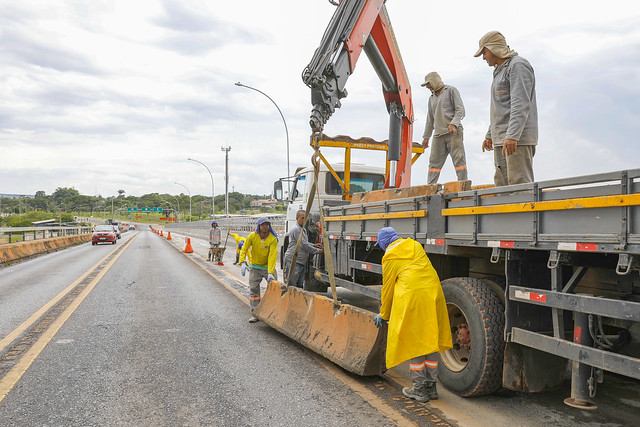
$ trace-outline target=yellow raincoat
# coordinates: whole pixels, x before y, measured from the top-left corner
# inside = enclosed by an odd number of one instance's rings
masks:
[[[247,238],[241,250],[239,258],[239,265],[248,258],[251,267],[260,269],[267,270],[269,274],[275,274],[276,263],[277,259],[277,251],[278,241],[270,232],[265,240],[262,240],[257,232],[251,232]],[[247,255],[248,251],[250,255]]]
[[[239,247],[239,243],[242,242],[246,242],[246,238],[242,237],[235,233],[230,233],[230,237],[231,236],[235,239],[236,245],[236,253],[239,255],[241,251]],[[251,264],[252,262],[252,257],[250,249],[247,253],[247,255],[248,263]]]
[[[382,260],[383,278],[383,287],[381,293],[381,305],[380,314],[383,319],[388,320],[386,363],[388,369],[412,358],[446,350],[452,348],[452,338],[445,299],[439,279],[422,246],[412,239],[398,239],[389,245]]]

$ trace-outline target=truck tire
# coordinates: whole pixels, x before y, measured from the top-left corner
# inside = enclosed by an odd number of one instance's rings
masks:
[[[482,280],[467,277],[451,278],[441,282],[447,306],[452,334],[453,348],[440,354],[441,362],[439,366],[438,377],[442,384],[453,392],[464,397],[477,396],[493,393],[501,388],[504,354],[504,308],[498,296]]]
[[[305,279],[303,286],[303,290],[314,292],[323,293],[327,292],[329,285],[327,283],[317,280],[314,275],[314,268],[309,269],[309,273]]]

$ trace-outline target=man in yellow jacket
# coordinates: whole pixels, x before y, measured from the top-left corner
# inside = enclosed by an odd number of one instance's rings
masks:
[[[380,314],[376,315],[374,319],[375,326],[382,327],[382,320],[388,320],[386,363],[388,369],[409,359],[413,387],[404,387],[403,395],[421,402],[438,399],[436,386],[439,352],[452,348],[452,340],[446,304],[440,281],[421,244],[409,238],[403,240],[392,227],[385,227],[378,232],[377,245],[385,251],[382,261],[383,279]]]
[[[240,253],[245,241],[246,241],[246,238],[240,236],[236,233],[229,233],[229,235],[233,237],[235,239],[236,245],[236,257],[234,262],[233,265],[237,265],[239,262],[239,257]],[[250,252],[247,254],[249,259],[249,263],[251,263],[251,256]]]
[[[249,234],[241,250],[239,260],[241,267],[241,273],[243,277],[248,269],[250,269],[249,282],[250,293],[249,294],[251,313],[260,302],[260,286],[262,279],[266,279],[268,283],[273,280],[277,280],[276,264],[277,258],[277,248],[278,242],[276,234],[267,217],[263,217],[258,220],[256,231]],[[245,261],[249,250],[251,251],[250,265]],[[253,323],[259,321],[256,317],[252,315],[248,322]]]

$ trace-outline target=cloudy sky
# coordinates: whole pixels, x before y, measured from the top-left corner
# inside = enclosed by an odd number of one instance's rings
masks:
[[[43,189],[48,195],[58,187],[73,187],[84,194],[110,196],[122,188],[129,194],[185,192],[175,181],[185,184],[193,194],[211,194],[211,181],[205,168],[186,159],[192,157],[208,165],[213,173],[216,194],[224,193],[224,154],[220,148],[229,146],[230,189],[250,194],[270,194],[273,181],[287,174],[286,140],[283,122],[273,104],[261,94],[233,85],[238,81],[268,93],[281,108],[289,128],[291,168],[310,163],[309,133],[310,92],[299,76],[314,52],[335,8],[326,0],[219,1],[171,0],[0,1],[0,193],[32,194]],[[415,114],[414,141],[421,141],[428,94],[420,85],[425,74],[435,70],[460,90],[468,114],[463,122],[470,177],[475,184],[492,183],[492,156],[480,149],[487,127],[491,69],[480,58],[473,58],[479,37],[491,29],[501,30],[511,47],[531,62],[536,72],[540,136],[534,167],[537,180],[541,180],[640,167],[640,7],[633,2],[612,0],[588,8],[584,2],[537,1],[517,4],[512,1],[460,1],[448,9],[443,2],[388,0],[387,7],[412,86]],[[324,129],[326,133],[387,139],[388,120],[378,79],[363,54],[347,86],[349,95]],[[355,153],[355,162],[384,166],[382,153]],[[426,183],[427,155],[414,165],[412,183]],[[450,162],[446,164],[440,182],[456,179]],[[343,156],[340,151],[327,150],[324,155],[336,161]]]

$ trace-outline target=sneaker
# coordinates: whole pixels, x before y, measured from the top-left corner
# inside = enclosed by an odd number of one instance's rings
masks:
[[[420,391],[416,390],[414,387],[408,388],[410,387],[407,387],[403,388],[402,393],[407,397],[423,403],[429,402],[429,398],[427,394],[426,390]]]
[[[259,319],[253,316],[249,319],[249,323],[255,323],[259,321]]]
[[[429,399],[430,400],[436,400],[438,399],[438,395],[436,387],[436,382],[428,382],[426,386],[426,392]]]

